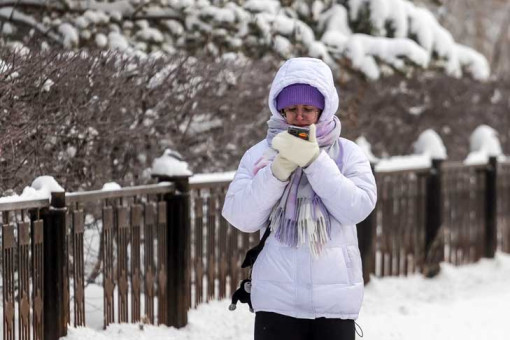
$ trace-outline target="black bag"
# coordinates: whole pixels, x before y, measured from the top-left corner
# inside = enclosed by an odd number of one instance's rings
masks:
[[[250,267],[250,271],[249,278],[242,280],[238,289],[233,293],[231,304],[228,309],[232,311],[236,309],[236,305],[238,301],[242,303],[248,303],[251,312],[253,312],[251,301],[251,272],[254,264],[260,252],[261,252],[270,233],[270,227],[268,226],[263,236],[258,245],[248,250],[246,254],[243,262],[241,266],[242,268],[246,268]]]

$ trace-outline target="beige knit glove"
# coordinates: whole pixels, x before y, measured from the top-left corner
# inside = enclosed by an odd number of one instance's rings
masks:
[[[283,182],[287,181],[292,173],[293,172],[295,171],[298,166],[298,165],[286,159],[280,155],[278,154],[274,159],[272,163],[271,168],[273,175],[278,179]]]
[[[293,163],[297,164],[301,167],[305,167],[312,163],[318,156],[320,152],[319,146],[316,139],[316,128],[315,124],[310,125],[309,140],[304,140],[290,134],[286,131],[280,133],[273,138],[272,145],[273,148],[279,151],[279,155]]]

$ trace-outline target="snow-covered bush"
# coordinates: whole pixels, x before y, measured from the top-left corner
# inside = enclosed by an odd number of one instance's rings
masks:
[[[414,69],[430,68],[439,69],[451,76],[458,77],[466,73],[479,80],[486,80],[490,73],[488,62],[485,57],[471,48],[456,43],[449,31],[442,27],[429,10],[408,0],[308,0],[190,1],[148,1],[141,4],[136,0],[85,1],[49,2],[26,0],[19,0],[13,9],[11,2],[0,3],[0,20],[8,21],[12,13],[13,23],[6,27],[5,42],[26,39],[12,33],[16,30],[13,25],[26,27],[40,33],[35,38],[70,48],[81,47],[96,47],[122,50],[127,53],[146,54],[157,50],[172,54],[178,50],[198,55],[203,53],[215,55],[231,52],[241,52],[250,57],[258,57],[274,53],[284,58],[304,55],[321,58],[336,69],[340,63],[344,69],[359,72],[369,79],[379,79],[382,75],[396,72],[408,74]]]

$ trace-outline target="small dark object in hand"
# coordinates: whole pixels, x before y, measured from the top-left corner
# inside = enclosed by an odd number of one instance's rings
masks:
[[[246,279],[241,282],[240,287],[236,290],[232,296],[232,302],[228,309],[232,311],[236,309],[236,305],[238,301],[242,303],[248,303],[251,312],[253,312],[253,310],[251,302],[251,281],[250,279]]]
[[[254,312],[251,302],[251,269],[250,271],[250,277],[242,281],[239,288],[233,293],[232,298],[232,302],[228,309],[232,311],[236,309],[236,305],[239,300],[242,303],[248,303],[251,312]],[[262,250],[266,241],[272,231],[268,225],[265,231],[258,245],[257,245],[249,250],[246,255],[241,268],[253,267],[254,264],[259,254]]]
[[[293,135],[304,140],[309,140],[309,128],[307,127],[301,127],[293,126],[289,126],[287,130],[289,134]]]

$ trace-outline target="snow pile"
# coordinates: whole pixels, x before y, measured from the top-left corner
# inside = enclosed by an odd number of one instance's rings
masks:
[[[189,180],[191,184],[205,183],[218,182],[228,182],[233,180],[235,175],[236,171],[231,171],[229,172],[220,173],[202,174],[196,174],[192,176]]]
[[[115,50],[124,51],[128,49],[129,47],[129,43],[125,36],[117,32],[113,31],[109,33],[108,38],[108,45],[110,49]],[[100,41],[101,44],[105,41]]]
[[[11,35],[16,32],[16,28],[7,22],[4,22],[3,24],[2,31],[1,31],[3,35]]]
[[[421,155],[415,155],[393,156],[386,159],[382,159],[376,164],[375,169],[376,172],[388,172],[401,170],[414,169],[418,169],[427,168],[431,166],[431,160],[430,156],[425,154]]]
[[[32,188],[37,191],[43,196],[49,198],[51,197],[51,193],[54,192],[63,192],[65,191],[57,182],[52,176],[39,176],[32,182],[31,187]]]
[[[63,43],[66,48],[70,48],[77,47],[79,43],[79,38],[77,29],[75,27],[68,23],[63,23],[63,24],[59,26],[58,30],[63,36]]]
[[[414,155],[398,156],[394,156],[387,159],[382,159],[375,167],[376,171],[381,172],[387,172],[408,169],[418,169],[430,167],[432,159],[446,159],[447,157],[446,147],[439,136],[435,131],[428,129],[420,134],[419,139],[413,144],[414,150]]]
[[[490,156],[497,156],[499,160],[503,160],[507,158],[503,154],[497,131],[486,125],[479,125],[470,136],[470,152],[464,162],[466,165],[481,164],[486,164]]]
[[[14,195],[0,198],[0,203],[11,203],[15,202],[43,199],[51,199],[51,192],[63,192],[65,191],[56,181],[53,176],[40,176],[35,179],[30,186],[25,187],[21,195]]]
[[[178,177],[191,176],[192,174],[188,167],[188,163],[184,162],[182,156],[178,152],[168,149],[166,149],[161,157],[154,160],[152,165],[151,174],[155,176]]]
[[[357,322],[362,328],[364,333],[363,339],[373,340],[478,339],[507,340],[510,333],[510,324],[507,320],[510,301],[510,255],[497,253],[494,260],[483,259],[476,263],[457,267],[444,263],[441,264],[441,272],[436,278],[428,279],[416,274],[405,277],[372,278],[366,289],[360,316]],[[103,294],[101,286],[93,284],[86,287],[87,305],[87,323],[91,328],[69,328],[67,336],[62,340],[132,340],[137,339],[166,340],[253,340],[254,315],[243,304],[234,312],[228,311],[229,299],[202,304],[188,313],[189,324],[181,329],[147,325],[121,324],[110,325],[106,330],[102,330],[102,314]]]
[[[114,182],[108,182],[104,184],[101,190],[105,191],[109,191],[118,190],[122,188],[118,183]]]
[[[415,154],[428,155],[432,159],[441,159],[443,160],[447,158],[447,154],[446,149],[443,142],[438,134],[434,130],[428,129],[421,133],[417,141],[413,145]]]

